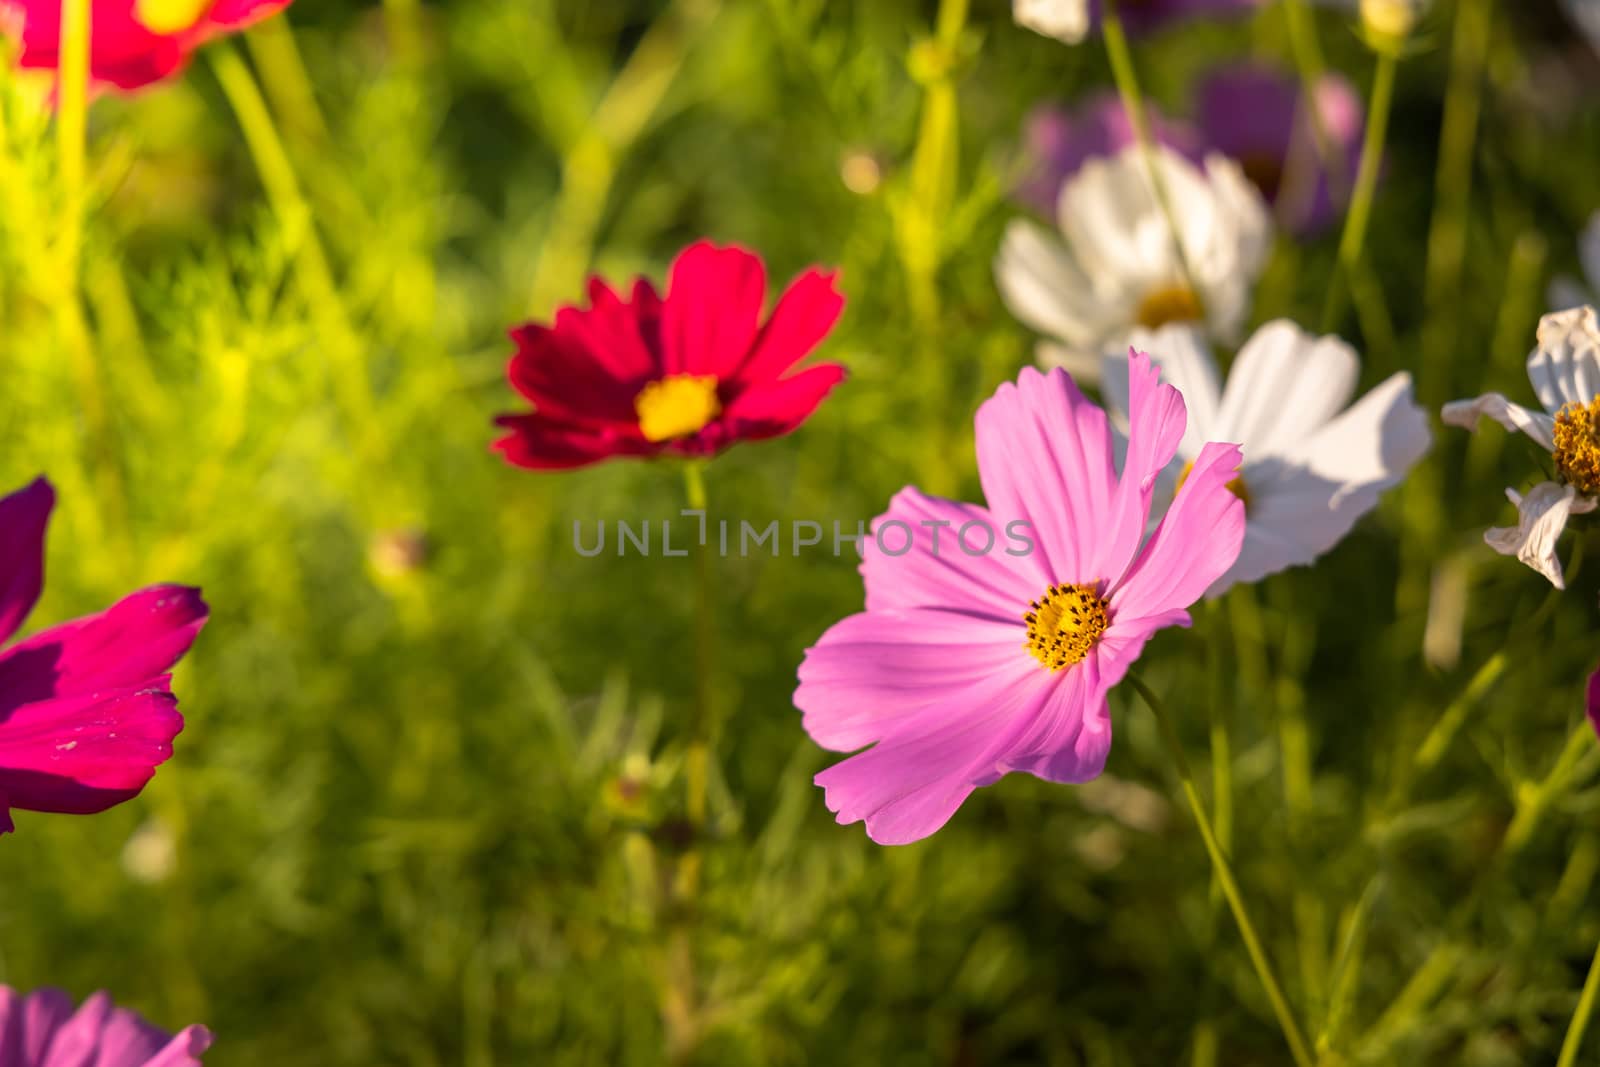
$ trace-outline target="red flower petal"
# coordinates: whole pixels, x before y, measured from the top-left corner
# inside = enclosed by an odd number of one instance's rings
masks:
[[[757,337],[765,298],[765,269],[759,257],[739,247],[719,248],[708,241],[700,241],[683,251],[672,265],[669,292],[662,311],[661,334],[664,368],[667,374],[714,375],[720,379],[729,379],[744,361]]]
[[[782,296],[736,376],[741,381],[753,383],[777,378],[811,352],[833,328],[843,311],[845,298],[837,289],[837,272],[812,268],[796,279]]]

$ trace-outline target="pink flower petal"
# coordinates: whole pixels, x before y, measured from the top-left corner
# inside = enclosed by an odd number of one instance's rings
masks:
[[[493,446],[512,464],[529,469],[554,470],[578,468],[620,455],[636,456],[651,455],[664,449],[639,437],[636,426],[627,428],[582,426],[533,414],[500,416],[494,422],[512,432],[496,441]]]
[[[1069,375],[1058,369],[1045,374],[1025,367],[1016,384],[1004,383],[978,410],[976,418],[977,458],[980,477],[989,511],[1004,524],[1018,519],[1030,523],[1043,567],[1055,581],[1065,583],[1094,582],[1106,577],[1093,571],[1096,552],[1095,537],[1111,507],[1116,481],[1111,438],[1105,413],[1085,399]]]
[[[137,796],[159,765],[171,756],[171,742],[184,726],[172,694],[153,690],[120,689],[37,702],[12,709],[0,726],[0,793],[11,808],[53,813],[93,814]]]
[[[0,499],[0,641],[6,640],[19,628],[33,608],[42,590],[46,529],[55,498],[53,488],[41,477],[25,488]]]
[[[837,289],[837,272],[812,268],[804,273],[784,292],[735,377],[740,380],[754,382],[777,378],[811,352],[833,328],[843,311],[846,299]]]
[[[919,725],[912,721],[955,691],[983,687],[987,681],[1010,666],[1025,664],[1040,669],[1025,649],[1026,630],[1021,622],[983,618],[957,611],[918,608],[907,610],[875,610],[846,617],[828,630],[804,656],[794,703],[804,714],[803,727],[819,746],[838,751],[854,751]]]
[[[731,443],[737,439],[766,439],[791,433],[810,417],[830,391],[846,377],[845,367],[835,364],[821,364],[784,379],[750,386],[728,405],[721,422],[727,426]]]
[[[818,774],[814,782],[825,790],[825,801],[841,825],[864,820],[869,838],[882,845],[905,844],[927,837],[942,827],[977,786],[997,780],[1005,771],[997,764],[1016,736],[1031,724],[1040,706],[1049,699],[1051,687],[1035,662],[1023,655],[1015,669],[999,672],[980,685],[950,692],[940,704],[924,708],[915,721],[894,736]]]
[[[166,673],[188,650],[208,618],[208,608],[197,589],[163,584],[132,593],[102,613],[52,627],[0,653],[0,715],[19,705],[119,688],[154,688],[166,686]],[[4,741],[10,722],[0,719],[0,745]]]
[[[1066,669],[1050,681],[1048,697],[1027,732],[998,760],[1002,770],[1024,772],[1058,783],[1082,783],[1102,774],[1112,741],[1112,731],[1106,700],[1107,685],[1100,675],[1098,657],[1093,654],[1080,663]]]
[[[720,248],[708,241],[699,241],[682,252],[672,264],[668,293],[662,310],[661,333],[664,367],[668,374],[714,375],[720,379],[730,378],[745,359],[757,337],[767,284],[761,258],[738,246]]]
[[[871,532],[863,542],[862,567],[868,612],[896,608],[937,607],[986,612],[1016,624],[1051,582],[1034,554],[1008,556],[1007,548],[1021,549],[1007,537],[1005,525],[983,507],[925,495],[913,487],[907,487],[893,497],[888,512],[873,521],[872,530],[882,530],[885,548],[898,552],[906,532],[898,527],[884,529],[883,523],[900,522],[911,530],[910,548],[900,556],[883,552]],[[969,556],[957,540],[962,528],[974,522],[966,542],[974,551],[984,545],[988,531],[993,531],[995,544],[984,557]],[[924,525],[943,522],[944,527]]]
[[[1235,561],[1242,546],[1246,521],[1244,504],[1226,485],[1237,476],[1242,454],[1235,444],[1206,444],[1168,512],[1119,587],[1111,591],[1112,618],[1129,623],[1189,608]]]

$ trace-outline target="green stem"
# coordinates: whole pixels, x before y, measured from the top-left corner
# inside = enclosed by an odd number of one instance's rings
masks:
[[[1101,30],[1119,97],[1133,127],[1140,151],[1150,178],[1157,203],[1167,223],[1183,282],[1197,302],[1204,303],[1189,265],[1164,178],[1158,166],[1158,158],[1133,58],[1119,14],[1117,0],[1104,0],[1101,17]]]
[[[346,312],[310,210],[293,167],[254,76],[232,47],[221,44],[208,50],[219,82],[236,116],[289,247],[295,251],[303,295],[325,336],[335,390],[362,443],[362,451],[379,461],[388,451],[375,413],[371,388],[366,376],[362,347]]]
[[[1329,287],[1322,318],[1323,333],[1332,330],[1341,311],[1345,285],[1357,267],[1361,256],[1375,192],[1393,99],[1399,57],[1394,50],[1384,50],[1378,56],[1361,157],[1338,251],[1338,271]]]
[[[1566,1034],[1557,1063],[1557,1067],[1571,1067],[1575,1064],[1585,1031],[1594,1007],[1597,994],[1600,989],[1600,945],[1596,950],[1581,993],[1579,1002]]]
[[[709,549],[702,543],[695,555],[696,585],[695,629],[695,705],[690,746],[686,760],[687,815],[697,834],[706,824],[710,749],[717,726],[714,710],[711,677],[714,664],[713,597]],[[701,512],[703,528],[708,525],[707,500],[703,471],[704,461],[692,460],[684,465],[685,492],[689,508]]]
[[[1194,782],[1193,776],[1176,733],[1160,702],[1141,680],[1130,673],[1128,680],[1154,715],[1214,868],[1238,926],[1248,954],[1271,1004],[1297,1067],[1313,1067],[1314,1061],[1259,941],[1230,865],[1218,842]]]

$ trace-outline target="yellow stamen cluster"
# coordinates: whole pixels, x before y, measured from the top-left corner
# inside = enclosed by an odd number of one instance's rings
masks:
[[[160,35],[176,35],[192,28],[211,5],[212,0],[135,0],[135,17],[149,32]]]
[[[641,432],[648,441],[657,443],[691,435],[699,431],[720,414],[721,408],[717,392],[718,380],[715,375],[671,375],[649,383],[637,394],[634,404]]]
[[[1600,495],[1600,396],[1585,406],[1575,402],[1563,406],[1555,415],[1553,432],[1555,464],[1562,477],[1586,496]]]
[[[1199,321],[1204,317],[1201,303],[1193,290],[1183,285],[1171,285],[1152,290],[1140,302],[1135,311],[1135,318],[1138,325],[1151,329],[1156,329],[1166,324]]]
[[[1023,617],[1028,626],[1027,650],[1050,671],[1057,671],[1083,660],[1109,625],[1108,605],[1092,585],[1082,584],[1050,585],[1042,599],[1030,603],[1030,610]]]
[[[1227,482],[1225,487],[1244,503],[1247,515],[1252,505],[1252,498],[1247,485],[1241,475]],[[1174,489],[1174,496],[1182,488],[1193,469],[1194,463],[1190,462],[1184,467],[1179,476]]]

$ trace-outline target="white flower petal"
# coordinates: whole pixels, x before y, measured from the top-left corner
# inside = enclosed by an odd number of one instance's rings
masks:
[[[1556,545],[1570,515],[1593,511],[1597,504],[1593,499],[1577,496],[1575,488],[1544,481],[1523,496],[1510,489],[1505,492],[1519,512],[1519,526],[1492,528],[1485,532],[1484,541],[1502,555],[1513,555],[1543,575],[1558,589],[1565,589],[1562,565],[1556,553]]]
[[[1487,417],[1497,422],[1505,429],[1526,434],[1547,451],[1554,451],[1553,433],[1554,421],[1552,415],[1534,411],[1511,402],[1501,393],[1488,393],[1473,399],[1456,401],[1445,404],[1441,410],[1441,419],[1445,424],[1475,431],[1481,417]]]
[[[1238,442],[1245,448],[1246,462],[1291,451],[1317,431],[1351,399],[1359,374],[1359,359],[1351,347],[1335,336],[1315,337],[1289,321],[1279,319],[1260,327],[1241,349],[1230,372],[1215,429],[1217,439]]]
[[[1177,454],[1185,460],[1196,458],[1206,441],[1220,439],[1215,435],[1220,397],[1217,367],[1211,352],[1199,328],[1192,324],[1173,323],[1154,331],[1138,327],[1128,335],[1126,346],[1107,351],[1101,372],[1102,390],[1107,400],[1117,411],[1127,412],[1129,403],[1126,364],[1129,347],[1148,354],[1160,370],[1162,379],[1176,387],[1183,396],[1187,412],[1187,424]]]
[[[1541,318],[1537,333],[1537,346],[1527,359],[1527,372],[1535,392],[1547,412],[1554,413],[1567,403],[1587,404],[1600,394],[1600,325],[1593,307],[1585,306],[1547,314]]]
[[[1094,297],[1088,280],[1068,249],[1037,225],[1023,220],[1014,220],[1007,226],[995,266],[996,281],[1005,304],[1020,321],[1037,331],[1056,337],[1071,347],[1097,355],[1098,341],[1115,322],[1106,306]]]
[[[1217,337],[1233,343],[1248,316],[1253,283],[1265,265],[1273,241],[1272,212],[1258,190],[1234,160],[1214,154],[1207,157],[1205,167],[1219,223],[1212,231],[1209,245],[1185,240],[1185,251],[1203,294],[1210,326]]]
[[[1014,20],[1020,26],[1069,44],[1079,44],[1087,34],[1089,26],[1089,0],[1014,0],[1013,11]]]
[[[1254,463],[1247,458],[1242,474],[1251,501],[1245,542],[1234,568],[1207,593],[1214,596],[1235,582],[1251,582],[1289,567],[1312,563],[1340,542],[1360,518],[1375,506],[1381,493],[1401,481],[1431,443],[1426,414],[1413,401],[1410,375],[1402,373],[1390,377],[1288,454]]]

